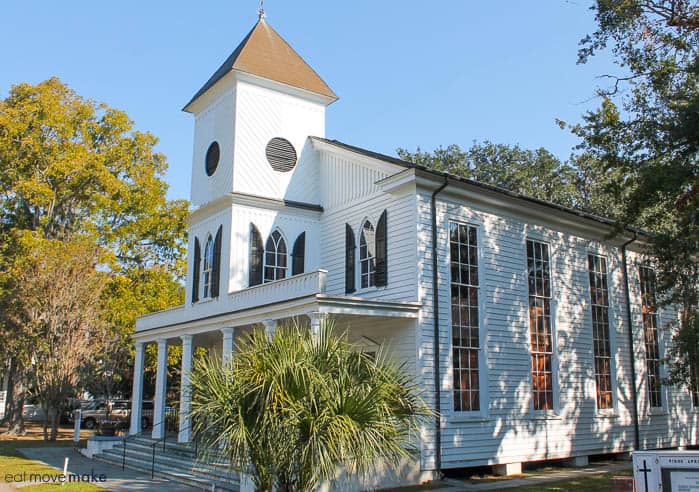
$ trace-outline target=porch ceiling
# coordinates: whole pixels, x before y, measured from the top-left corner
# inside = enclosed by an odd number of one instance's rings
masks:
[[[237,327],[257,324],[267,320],[278,320],[307,315],[314,312],[331,315],[415,319],[419,317],[421,303],[417,302],[373,300],[356,297],[315,294],[308,296],[274,303],[195,319],[186,319],[186,310],[182,310],[185,315],[175,323],[138,331],[133,336],[134,340],[142,342],[151,342],[163,338],[168,339],[187,334],[196,335],[228,327]]]

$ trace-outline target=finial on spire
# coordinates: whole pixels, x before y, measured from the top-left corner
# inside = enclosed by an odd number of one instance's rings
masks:
[[[260,19],[264,19],[265,17],[264,4],[264,0],[260,0],[258,11],[258,18]]]

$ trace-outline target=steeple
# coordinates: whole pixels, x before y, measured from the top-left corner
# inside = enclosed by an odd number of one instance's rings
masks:
[[[266,22],[263,8],[261,3],[259,13],[259,19],[253,28],[232,53],[187,104],[182,110],[188,111],[191,104],[211,88],[230,71],[237,71],[254,75],[309,91],[329,98],[333,101],[339,98],[320,77],[282,37]]]

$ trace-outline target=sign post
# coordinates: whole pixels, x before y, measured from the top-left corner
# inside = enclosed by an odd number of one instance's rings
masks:
[[[6,400],[7,392],[6,390],[2,390],[1,392],[0,390],[0,421],[4,418],[6,405]]]
[[[81,417],[82,415],[82,409],[78,409],[74,410],[74,442],[77,443],[80,441]]]

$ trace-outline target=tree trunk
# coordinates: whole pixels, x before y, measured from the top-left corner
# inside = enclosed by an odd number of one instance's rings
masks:
[[[51,427],[50,430],[49,441],[55,441],[57,438],[58,429],[60,417],[60,413],[58,408],[49,408],[48,415],[48,419]]]
[[[0,421],[0,425],[1,425],[9,421],[9,415],[12,406],[11,403],[13,396],[13,386],[14,358],[10,357],[7,365],[7,369],[4,377],[3,386],[2,390],[6,391],[5,399],[5,408],[1,410],[3,410],[3,417]]]
[[[24,401],[26,397],[26,390],[22,376],[19,370],[13,371],[12,392],[12,397],[9,401],[8,418],[8,434],[15,435],[25,435],[26,431],[23,417]]]

